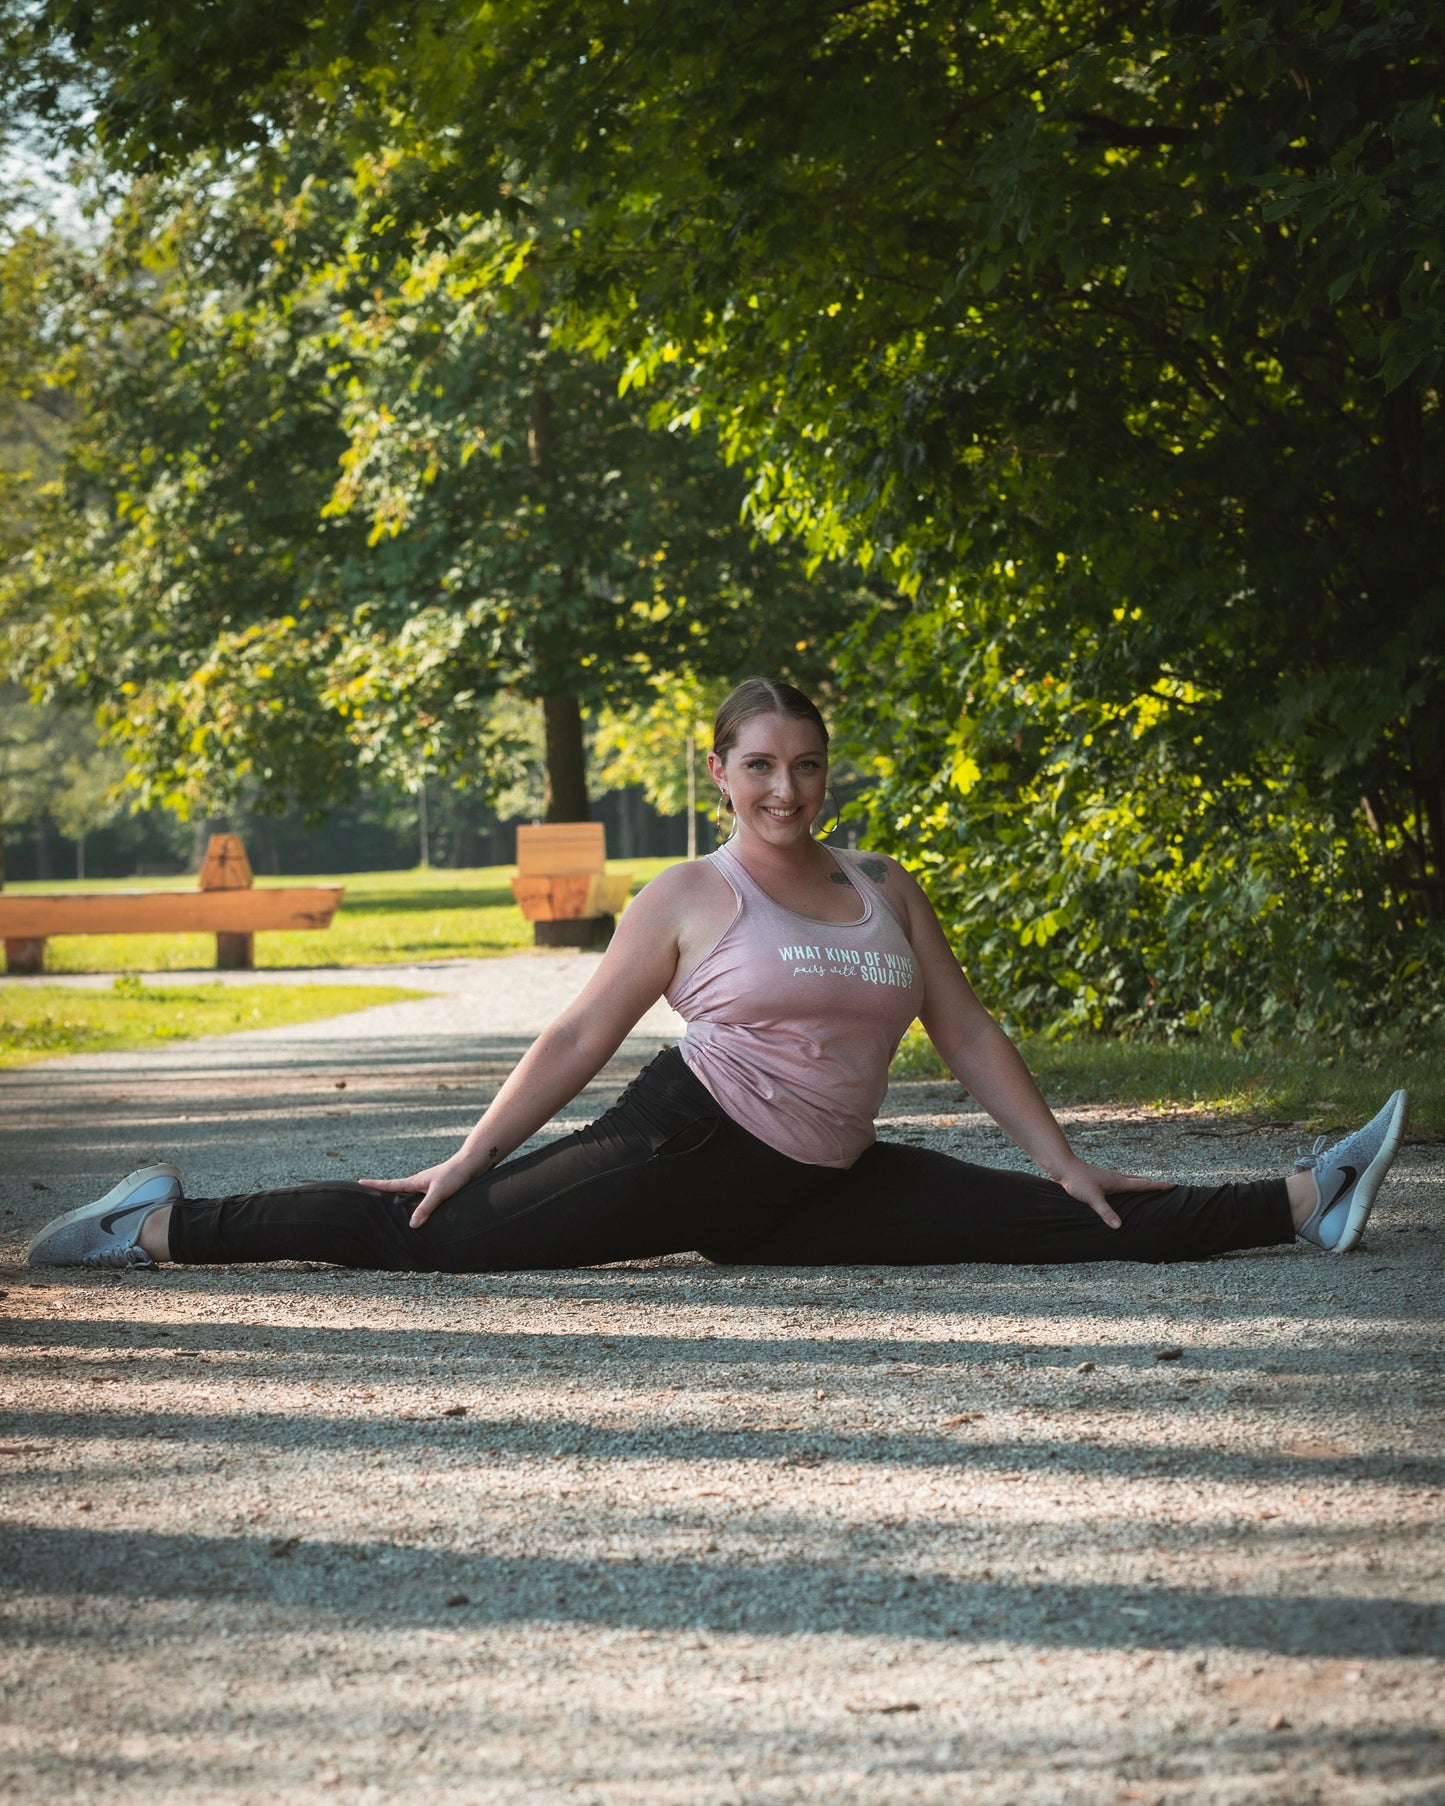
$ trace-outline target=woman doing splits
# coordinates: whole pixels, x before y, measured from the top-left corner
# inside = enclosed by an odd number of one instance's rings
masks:
[[[1073,1151],[1015,1048],[973,993],[921,888],[893,858],[836,851],[813,837],[826,805],[829,735],[815,704],[790,685],[757,678],[738,686],[719,709],[709,767],[735,828],[712,856],[667,868],[631,903],[587,988],[529,1049],[459,1149],[440,1163],[401,1179],[314,1183],[216,1198],[186,1198],[174,1166],[149,1166],[43,1229],[28,1249],[31,1264],[106,1267],[310,1260],[358,1268],[456,1273],[566,1268],[698,1250],[716,1262],[785,1265],[1198,1260],[1302,1238],[1337,1253],[1355,1248],[1405,1127],[1406,1093],[1397,1090],[1372,1121],[1277,1179],[1179,1186],[1094,1165]],[[997,1170],[876,1138],[874,1122],[899,1040],[916,1016],[957,1080],[1046,1174]],[[687,1021],[682,1045],[658,1055],[598,1120],[515,1159],[510,1156],[592,1080],[659,995]]]

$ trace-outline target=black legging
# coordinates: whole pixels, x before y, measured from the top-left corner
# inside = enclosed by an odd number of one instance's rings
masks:
[[[1284,1179],[1112,1195],[1122,1228],[1109,1230],[1092,1209],[1046,1178],[974,1165],[933,1151],[879,1141],[846,1171],[800,1164],[768,1147],[726,1116],[673,1048],[658,1056],[599,1120],[525,1156],[510,1160],[453,1194],[418,1231],[408,1227],[415,1197],[378,1192],[353,1183],[319,1183],[176,1205],[169,1224],[172,1259],[193,1264],[310,1260],[383,1270],[466,1272],[560,1269],[695,1250],[718,1262],[789,1266],[899,1264],[1200,1260],[1238,1249],[1290,1243],[1294,1236]]]

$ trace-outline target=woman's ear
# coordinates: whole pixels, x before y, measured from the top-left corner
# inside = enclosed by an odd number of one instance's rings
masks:
[[[710,774],[721,789],[726,789],[725,770],[725,761],[717,753],[710,750],[707,755],[707,765]]]

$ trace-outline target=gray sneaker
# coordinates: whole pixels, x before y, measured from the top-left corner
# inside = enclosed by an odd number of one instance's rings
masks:
[[[1378,1190],[1400,1146],[1408,1114],[1408,1093],[1403,1088],[1394,1092],[1372,1121],[1327,1148],[1324,1137],[1318,1138],[1311,1153],[1296,1160],[1296,1170],[1311,1170],[1316,1183],[1316,1208],[1296,1234],[1327,1250],[1342,1254],[1358,1246]]]
[[[154,1265],[136,1240],[149,1212],[178,1201],[183,1195],[178,1168],[165,1162],[137,1169],[99,1200],[51,1220],[30,1242],[27,1252],[28,1266],[80,1266],[90,1268],[118,1268]]]

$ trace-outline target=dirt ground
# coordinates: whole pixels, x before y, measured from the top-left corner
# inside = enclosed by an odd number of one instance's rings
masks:
[[[53,1062],[0,1080],[0,1308],[4,1314],[0,1791],[16,1802],[590,1802],[600,1806],[979,1803],[1445,1802],[1441,1286],[1445,1148],[1407,1146],[1361,1254],[1336,1259],[1295,1248],[1170,1267],[718,1270],[693,1257],[570,1273],[427,1279],[295,1267],[87,1275],[20,1266],[32,1231],[147,1158],[176,1158],[195,1194],[322,1172],[402,1171],[453,1146],[527,1039],[526,996],[551,1004],[561,967],[500,960],[517,995],[492,1010],[479,976],[440,1034],[399,1011],[167,1050]],[[1204,1119],[1095,1108],[1061,1113],[1090,1156],[1151,1173],[1259,1175],[1283,1169],[1297,1145],[1288,1129],[1220,1134]],[[948,1085],[896,1086],[880,1131],[1007,1165],[1010,1144]],[[661,1042],[641,1034],[568,1114],[591,1115]]]

